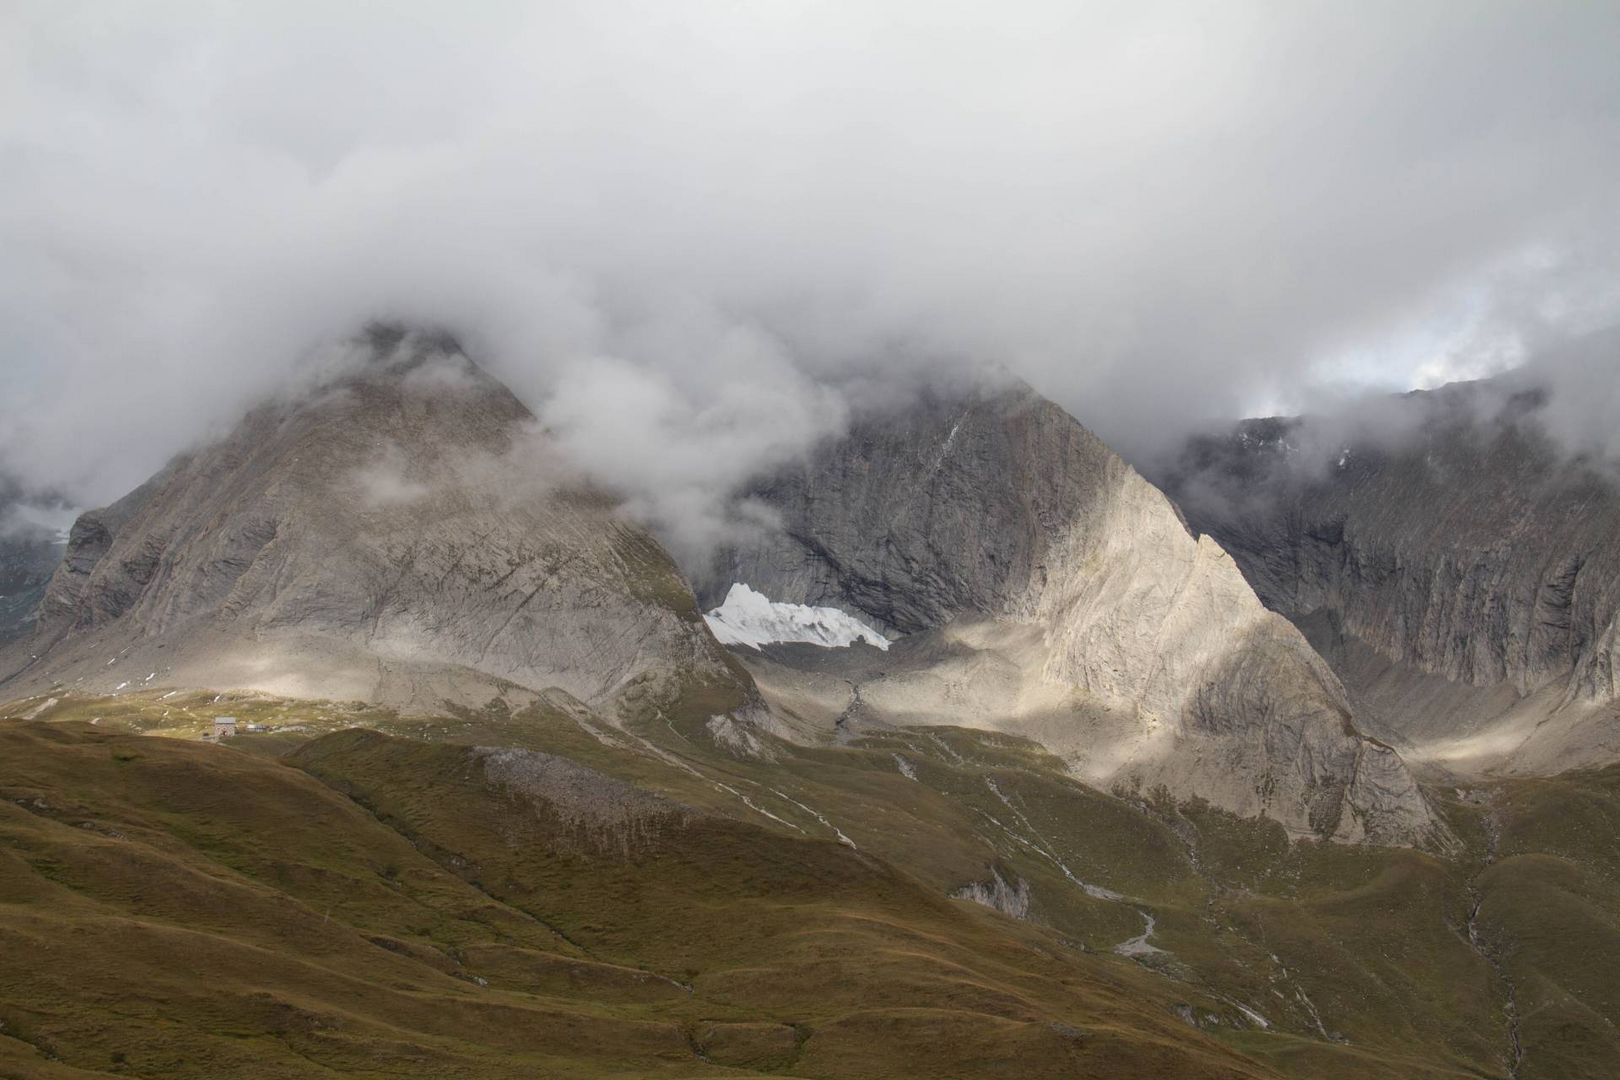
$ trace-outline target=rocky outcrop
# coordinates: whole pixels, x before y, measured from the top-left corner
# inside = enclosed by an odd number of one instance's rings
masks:
[[[1540,429],[1541,393],[1496,383],[1459,385],[1390,402],[1376,424],[1332,417],[1249,421],[1229,435],[1197,439],[1163,479],[1196,528],[1221,541],[1266,603],[1304,627],[1366,707],[1359,710],[1377,729],[1419,753],[1466,767],[1504,766],[1541,771],[1612,758],[1607,739],[1592,734],[1584,750],[1561,722],[1542,726],[1551,717],[1607,724],[1618,691],[1614,676],[1620,595],[1620,487],[1610,469],[1563,453]]]
[[[950,894],[956,899],[966,900],[988,907],[1012,918],[1025,919],[1029,918],[1030,900],[1030,890],[1028,882],[1014,874],[1011,881],[1003,877],[999,868],[991,867],[989,881],[973,881]]]
[[[1401,841],[1424,837],[1435,826],[1427,805],[1395,753],[1357,733],[1339,682],[1292,625],[1264,608],[1219,543],[1195,537],[1166,498],[1074,419],[1024,386],[1003,386],[928,397],[903,412],[868,416],[802,464],[761,481],[748,494],[779,517],[780,525],[721,554],[700,578],[700,595],[718,597],[733,582],[745,583],[778,601],[837,607],[905,638],[878,667],[843,676],[855,685],[862,714],[891,722],[966,723],[1031,734],[1065,755],[1080,774],[1097,783],[1201,796],[1241,814],[1271,814],[1300,834]],[[796,682],[791,691],[802,706],[814,689]]]
[[[98,691],[163,684],[255,688],[296,696],[362,699],[415,708],[558,688],[596,706],[655,705],[705,685],[742,693],[747,681],[706,630],[689,589],[659,545],[562,464],[522,404],[451,345],[436,339],[382,334],[360,349],[355,365],[298,399],[259,407],[223,440],[185,455],[117,505],[81,516],[43,603],[39,629],[7,656],[8,694],[53,682]]]

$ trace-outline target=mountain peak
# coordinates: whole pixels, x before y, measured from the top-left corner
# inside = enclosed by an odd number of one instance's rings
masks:
[[[112,508],[83,516],[47,592],[39,627],[0,667],[7,691],[55,683],[108,691],[135,684],[255,688],[303,697],[362,699],[425,709],[448,700],[479,704],[495,696],[529,697],[552,688],[611,710],[624,689],[712,684],[746,695],[746,684],[704,626],[691,594],[659,544],[572,473],[515,396],[442,338],[368,330],[368,365],[342,372],[302,394],[254,409],[224,438],[184,455]]]
[[[411,347],[420,352],[465,356],[465,351],[454,333],[445,328],[427,325],[421,326],[394,320],[371,320],[364,325],[358,338],[379,358],[391,357],[406,347]]]
[[[714,602],[736,583],[780,603],[835,609],[900,637],[876,669],[862,655],[824,658],[826,709],[846,723],[851,685],[862,716],[885,723],[957,723],[1031,736],[1066,758],[1077,773],[1100,787],[1168,785],[1240,813],[1273,816],[1300,834],[1410,842],[1444,832],[1400,760],[1359,735],[1337,680],[1292,625],[1265,609],[1219,544],[1194,537],[1169,500],[1067,413],[1020,382],[921,395],[907,408],[858,418],[845,437],[755,484],[747,494],[779,516],[781,528],[759,532],[721,553],[699,582],[699,595]],[[768,697],[775,670],[754,666]]]

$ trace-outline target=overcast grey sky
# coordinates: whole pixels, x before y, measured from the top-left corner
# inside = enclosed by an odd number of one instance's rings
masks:
[[[301,353],[378,315],[444,324],[459,332],[604,476],[656,498],[697,498],[841,425],[853,380],[989,360],[1022,375],[1122,448],[1139,455],[1210,419],[1300,406],[1348,386],[1408,387],[1497,370],[1530,351],[1620,318],[1620,4],[1598,0],[1277,2],[716,3],[90,3],[14,0],[0,11],[0,457],[36,481],[67,483],[92,500],[113,497],[281,380]],[[1582,370],[1611,388],[1612,356]]]

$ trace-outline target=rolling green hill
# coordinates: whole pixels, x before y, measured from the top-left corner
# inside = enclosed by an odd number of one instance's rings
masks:
[[[1432,793],[1458,839],[1446,852],[1287,841],[1281,826],[1166,798],[1105,795],[1069,779],[1059,760],[1021,738],[949,728],[882,731],[844,746],[800,747],[754,732],[741,753],[692,713],[612,728],[561,694],[516,713],[500,705],[429,717],[255,695],[155,694],[16,702],[0,732],[0,1076],[1088,1076],[1601,1077],[1620,1067],[1612,968],[1620,953],[1620,909],[1612,883],[1619,864],[1620,770]],[[262,729],[217,746],[196,739],[211,715],[225,710]]]

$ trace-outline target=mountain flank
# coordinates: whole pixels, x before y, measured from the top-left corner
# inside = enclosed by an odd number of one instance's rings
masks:
[[[1249,421],[1229,433],[1194,440],[1163,479],[1194,525],[1229,549],[1265,603],[1299,625],[1348,686],[1361,722],[1416,760],[1462,774],[1496,771],[1543,774],[1620,759],[1620,688],[1615,675],[1620,638],[1620,488],[1611,467],[1567,452],[1545,433],[1546,392],[1500,379],[1412,394],[1385,404],[1373,423],[1332,416]]]
[[[233,687],[421,708],[557,689],[605,709],[649,708],[709,689],[740,702],[748,682],[707,631],[688,588],[658,543],[559,460],[526,407],[443,338],[379,331],[356,349],[349,366],[297,399],[262,405],[221,440],[185,454],[120,502],[80,517],[42,602],[35,633],[9,650],[0,676],[8,696],[51,684],[107,691],[162,685]]]
[[[762,479],[745,495],[781,521],[723,551],[696,577],[700,599],[713,604],[737,581],[780,601],[838,608],[902,637],[883,658],[853,649],[845,665],[820,660],[819,674],[794,671],[793,662],[752,666],[760,685],[802,711],[882,723],[955,723],[1028,734],[1063,754],[1080,774],[1095,784],[1196,795],[1242,814],[1268,814],[1302,835],[1403,842],[1430,837],[1436,822],[1396,752],[1359,732],[1339,681],[1292,624],[1263,607],[1219,542],[1194,536],[1169,500],[1063,410],[1021,385],[989,384],[859,418],[847,435],[822,447],[805,462]]]

